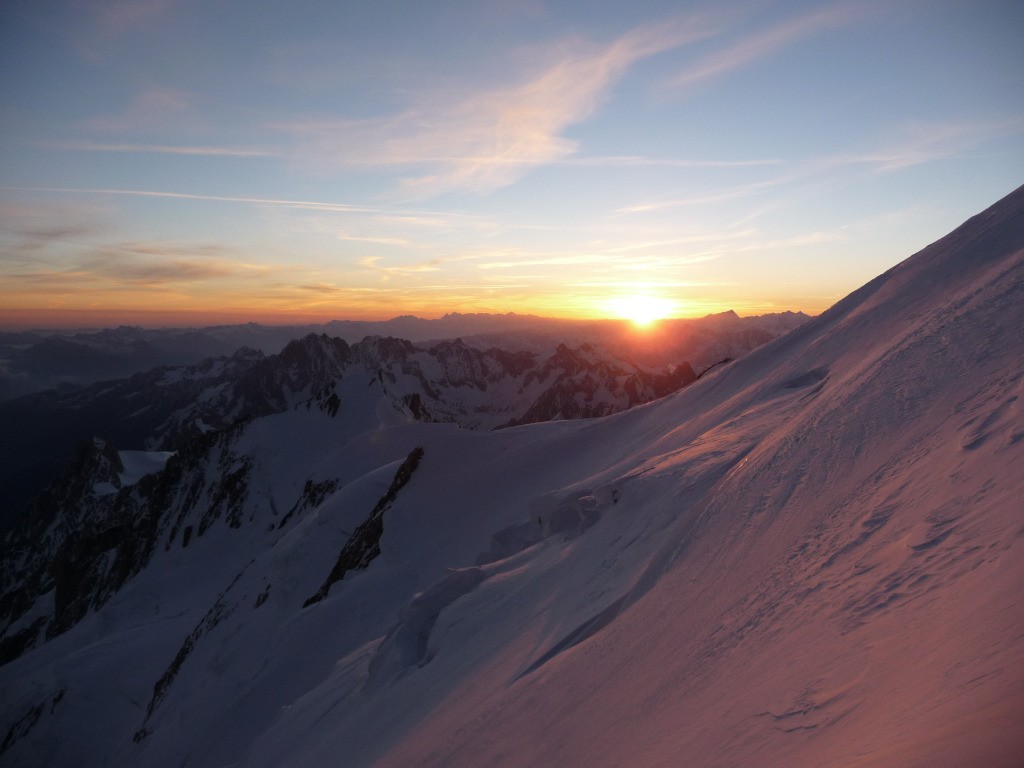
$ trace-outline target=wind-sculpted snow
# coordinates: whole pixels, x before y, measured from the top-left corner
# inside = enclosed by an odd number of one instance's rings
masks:
[[[388,631],[369,663],[364,691],[371,693],[384,687],[401,674],[430,662],[429,639],[431,630],[442,610],[477,587],[488,576],[481,567],[472,567],[449,572],[442,581],[417,596],[399,612],[399,623]]]
[[[395,408],[377,410],[380,392],[428,371],[394,367],[371,386],[340,380],[338,416],[306,405],[246,422],[189,461],[174,456],[160,477],[192,467],[165,491],[172,503],[148,564],[68,630],[0,668],[3,765],[222,766],[722,766],[1012,766],[1024,755],[1024,612],[1019,597],[1024,586],[1024,413],[1024,189],[1019,191],[805,324],[666,398],[601,419],[542,423],[489,432],[395,418]],[[370,567],[346,570],[317,603],[306,604],[377,506],[386,510]],[[227,458],[246,470],[234,518],[224,506],[184,547],[182,532],[208,514]],[[450,381],[488,370],[459,363],[462,350],[444,353]],[[393,494],[397,471],[419,446],[424,451],[411,479]],[[340,418],[346,407],[366,416],[359,426]]]

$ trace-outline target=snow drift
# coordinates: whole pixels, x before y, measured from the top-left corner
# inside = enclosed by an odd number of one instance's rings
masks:
[[[804,325],[666,399],[603,419],[531,425],[487,434],[415,422],[350,435],[321,411],[300,409],[255,420],[233,435],[231,451],[252,463],[234,527],[218,518],[186,546],[161,522],[161,545],[150,563],[108,602],[65,633],[0,669],[3,764],[248,766],[715,765],[944,766],[1018,764],[1024,751],[1024,417],[1024,187]],[[311,603],[356,530],[379,510],[378,554],[332,583],[322,599]],[[396,474],[416,447],[423,455],[399,487]]]

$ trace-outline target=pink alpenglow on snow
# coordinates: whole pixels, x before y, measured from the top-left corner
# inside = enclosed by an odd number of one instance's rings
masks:
[[[1024,187],[801,326],[670,396],[607,418],[528,425],[488,432],[381,417],[358,430],[310,405],[248,422],[188,464],[167,462],[200,502],[168,501],[151,559],[120,591],[65,632],[0,668],[5,765],[294,766],[1013,766],[1024,756],[1024,318]],[[303,608],[348,545],[365,566],[347,571],[322,600]],[[242,473],[230,505],[213,479],[226,468]],[[396,474],[417,445],[423,458],[400,485]],[[382,528],[354,536],[373,511]],[[181,530],[204,530],[183,547]],[[48,609],[43,598],[24,622]]]

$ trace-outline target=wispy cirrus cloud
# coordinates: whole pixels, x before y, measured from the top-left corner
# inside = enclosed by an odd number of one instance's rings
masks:
[[[114,188],[60,187],[29,187],[5,186],[0,189],[17,192],[47,193],[105,197],[133,197],[248,205],[259,207],[288,209],[328,214],[350,214],[367,215],[370,221],[386,224],[390,227],[455,228],[486,225],[489,218],[459,211],[431,210],[420,208],[405,208],[382,205],[361,205],[323,201],[236,195],[213,195],[161,190],[149,190]]]
[[[74,19],[73,38],[75,47],[85,60],[95,63],[104,61],[113,55],[120,41],[164,21],[175,7],[181,5],[180,0],[90,0],[81,3],[69,4]]]
[[[172,8],[180,3],[175,0],[103,0],[87,3],[87,8],[92,11],[94,20],[99,30],[109,36],[118,36],[129,33],[141,27],[148,26],[158,21]]]
[[[0,293],[7,298],[22,291],[72,293],[79,295],[88,290],[126,286],[133,288],[193,284],[219,279],[260,274],[264,267],[247,263],[237,249],[219,243],[166,240],[135,240],[122,237],[105,214],[105,210],[89,204],[73,203],[15,203],[0,205]]]
[[[590,118],[630,67],[643,59],[709,37],[721,29],[720,17],[705,14],[639,28],[603,46],[576,39],[560,42],[538,56],[543,66],[524,82],[508,86],[434,91],[422,94],[416,103],[396,114],[371,119],[294,121],[276,126],[294,137],[301,155],[311,164],[342,166],[398,166],[421,167],[425,170],[402,179],[400,194],[417,200],[453,191],[485,192],[511,184],[535,167],[569,158],[578,144],[564,135],[565,128]]]
[[[129,104],[120,111],[113,114],[97,115],[83,121],[82,125],[86,130],[101,133],[135,133],[139,131],[165,131],[172,130],[178,132],[195,126],[199,118],[193,95],[179,88],[164,86],[151,86],[136,94]]]
[[[481,270],[511,269],[540,266],[549,267],[580,266],[591,266],[599,263],[612,261],[611,256],[588,253],[576,254],[544,255],[540,258],[534,258],[526,257],[486,262],[479,265]]]
[[[703,192],[682,197],[676,197],[639,203],[621,208],[616,212],[626,214],[653,212],[671,209],[695,207],[710,205],[736,200],[767,192],[780,187],[794,180],[795,176],[787,175],[777,178]]]
[[[45,261],[66,250],[88,245],[101,236],[110,234],[110,230],[102,209],[86,204],[29,204],[5,203],[0,205],[0,273]]]
[[[140,242],[126,241],[101,244],[85,249],[73,258],[65,257],[57,267],[39,261],[19,269],[7,271],[5,278],[13,282],[48,284],[57,288],[73,282],[81,286],[100,283],[110,286],[154,287],[202,282],[214,279],[237,277],[241,274],[259,271],[263,268],[241,262],[223,247],[214,245],[197,245],[163,242]]]
[[[331,283],[311,283],[309,284],[302,284],[294,286],[295,290],[321,296],[332,297],[340,295],[345,293],[347,290]]]
[[[268,150],[255,148],[222,146],[163,145],[126,143],[107,143],[88,141],[71,141],[67,142],[46,142],[41,144],[47,148],[74,151],[143,154],[164,154],[197,156],[248,157],[268,157],[274,154]]]
[[[691,245],[711,242],[716,243],[745,238],[753,234],[753,230],[749,229],[731,232],[716,231],[695,235],[659,240],[645,240],[602,248],[600,253],[615,254],[662,249],[686,245]]]
[[[229,250],[221,246],[206,244],[197,245],[162,242],[129,242],[111,243],[94,249],[75,267],[75,271],[100,279],[120,284],[144,285],[191,283],[236,276],[252,269],[232,256]]]
[[[369,243],[381,245],[406,246],[411,244],[408,239],[400,237],[393,237],[362,235],[344,234],[335,234],[336,239],[345,242]]]
[[[981,120],[918,121],[908,122],[898,127],[894,136],[888,138],[880,148],[863,152],[842,153],[819,159],[815,164],[827,168],[846,166],[858,166],[867,167],[871,173],[887,173],[934,161],[963,156],[987,142],[1011,136],[1024,134],[1024,115],[1016,115],[1003,119],[985,121]]]
[[[721,250],[696,252],[686,247],[701,243],[715,246],[742,238],[748,239],[756,234],[751,231],[738,233],[730,233],[720,236],[714,233],[662,241],[641,242],[633,244],[538,253],[534,251],[504,249],[484,255],[477,268],[490,276],[495,273],[530,268],[543,268],[544,279],[551,279],[551,270],[564,273],[564,267],[572,267],[581,274],[599,273],[603,274],[627,271],[659,271],[663,276],[666,270],[683,268],[717,259]]]
[[[103,229],[93,224],[78,222],[44,224],[37,226],[21,226],[11,229],[0,249],[0,262],[8,262],[31,258],[54,245],[78,241],[94,236]]]
[[[636,156],[594,156],[590,157],[572,157],[563,159],[555,162],[562,165],[610,167],[653,167],[688,168],[745,168],[769,166],[781,164],[782,160],[775,158],[740,160],[710,160],[679,158],[663,158]]]
[[[794,18],[749,35],[701,59],[666,82],[666,88],[687,88],[749,65],[804,39],[812,37],[823,32],[863,20],[875,12],[878,6],[874,3],[837,3]]]
[[[382,257],[376,256],[368,256],[359,260],[359,265],[367,269],[372,270],[387,279],[394,277],[406,277],[413,274],[433,272],[439,271],[442,262],[440,258],[421,263],[405,265],[396,265],[386,266],[382,264]]]
[[[305,209],[320,211],[374,213],[383,211],[378,207],[353,205],[332,202],[224,195],[209,195],[169,191],[110,188],[50,187],[4,187],[3,189],[14,191],[64,193],[73,194],[142,197],[247,204],[263,206]]]
[[[787,205],[808,194],[819,194],[822,189],[842,186],[870,176],[897,172],[924,164],[965,157],[987,143],[1007,137],[1024,134],[1024,114],[996,120],[959,120],[904,123],[882,137],[875,139],[873,148],[808,158],[786,164],[785,172],[770,178],[731,186],[706,188],[689,194],[639,202],[616,210],[620,214],[637,214],[715,205],[756,197],[763,199],[766,193],[781,193],[759,211],[752,212],[740,219],[737,225]]]

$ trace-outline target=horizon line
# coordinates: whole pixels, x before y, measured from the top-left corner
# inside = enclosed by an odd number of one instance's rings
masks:
[[[390,316],[350,317],[314,313],[260,312],[185,310],[129,310],[81,308],[72,309],[25,308],[0,310],[0,332],[63,331],[100,330],[121,327],[130,327],[148,330],[255,325],[269,327],[325,326],[334,323],[382,324],[402,320],[415,320],[428,323],[439,322],[448,318],[469,317],[519,317],[523,319],[569,323],[612,322],[627,324],[631,322],[628,318],[608,316],[564,316],[514,312],[466,312],[452,311],[429,317],[408,313]],[[732,309],[721,311],[661,318],[657,323],[697,320],[730,313],[739,317],[757,317],[779,314],[803,314],[811,318],[817,315],[801,310],[785,310],[742,313]]]

